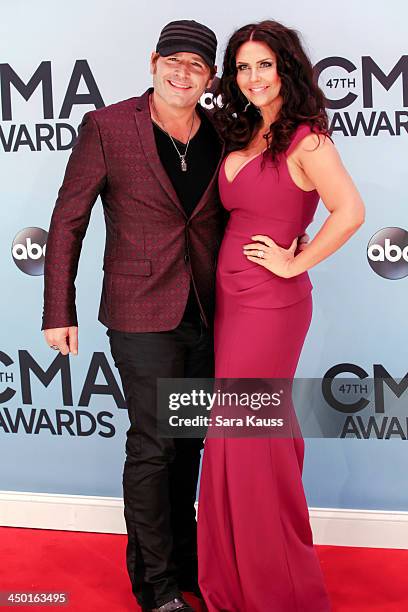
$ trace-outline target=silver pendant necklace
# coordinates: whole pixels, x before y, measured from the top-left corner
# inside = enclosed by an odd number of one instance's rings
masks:
[[[185,149],[184,154],[180,152],[173,138],[169,132],[165,128],[165,124],[161,119],[156,108],[152,96],[151,99],[151,105],[155,115],[164,129],[163,130],[169,137],[173,145],[176,150],[180,160],[181,171],[186,172],[188,168],[186,160],[187,151],[190,143],[191,135],[193,129],[195,117],[195,112],[193,115],[191,124],[188,138]]]

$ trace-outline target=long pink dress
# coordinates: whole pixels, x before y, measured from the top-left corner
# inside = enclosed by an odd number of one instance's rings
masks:
[[[320,566],[313,544],[308,511],[302,483],[304,444],[302,437],[207,437],[205,444],[199,498],[198,525],[199,582],[209,612],[328,612],[330,606]],[[295,237],[303,234],[313,218],[319,199],[316,191],[305,192],[298,188],[290,176],[284,155],[277,171],[267,161],[262,167],[262,153],[246,163],[229,183],[222,164],[219,180],[221,200],[230,217],[219,255],[217,273],[215,337],[216,378],[293,378],[312,315],[311,284],[307,273],[288,279],[279,278],[261,266],[247,260],[242,251],[243,245],[251,242],[254,234],[268,235],[286,249]],[[294,135],[286,157],[311,130],[308,126],[300,125]]]

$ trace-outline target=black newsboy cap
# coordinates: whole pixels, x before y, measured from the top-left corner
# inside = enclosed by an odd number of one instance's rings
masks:
[[[217,45],[217,40],[213,31],[208,27],[193,20],[181,20],[171,22],[165,26],[162,30],[155,50],[162,56],[168,56],[180,52],[191,52],[201,56],[208,66],[212,68],[215,64]]]

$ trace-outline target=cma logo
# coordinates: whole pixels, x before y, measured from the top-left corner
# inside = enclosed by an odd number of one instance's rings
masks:
[[[98,396],[103,396],[107,405],[121,409],[126,407],[125,400],[111,368],[104,353],[96,352],[92,353],[88,371],[83,371],[84,379],[81,392],[76,404],[80,409],[73,409],[74,405],[71,365],[69,357],[58,354],[52,362],[45,368],[26,350],[19,350],[17,367],[20,381],[16,383],[13,371],[4,371],[3,366],[10,369],[15,363],[11,356],[0,350],[0,396],[0,433],[15,434],[23,433],[37,435],[45,430],[52,435],[89,436],[96,434],[104,438],[112,438],[115,434],[115,428],[112,422],[114,415],[110,410],[82,410],[89,407],[92,400]],[[36,403],[33,399],[33,388],[38,389],[38,385],[47,388],[52,384],[61,390],[61,398],[56,409],[35,408]],[[17,392],[21,392],[23,406],[7,406],[11,400],[16,401]],[[13,386],[7,384],[12,382]]]
[[[356,364],[348,363],[342,363],[334,366],[327,371],[322,382],[322,394],[328,405],[345,416],[341,431],[340,438],[352,437],[360,439],[387,439],[396,438],[408,440],[408,418],[406,414],[406,402],[400,400],[401,396],[405,393],[408,387],[408,372],[402,379],[394,379],[382,364],[373,364],[373,378],[369,379],[369,375],[366,370]],[[374,414],[367,414],[364,410],[371,405],[374,409]],[[354,378],[344,378],[345,374],[349,374]],[[387,402],[387,416],[385,408]]]
[[[362,99],[364,108],[373,108],[374,104],[373,89],[373,85],[374,79],[379,84],[388,92],[397,80],[402,76],[402,88],[403,106],[408,107],[408,55],[403,55],[387,73],[369,56],[362,56],[361,63]],[[330,88],[334,88],[342,90],[356,87],[354,75],[358,68],[353,62],[346,58],[337,56],[333,56],[320,60],[314,67],[315,78],[320,81],[321,86],[326,85]],[[332,109],[343,109],[353,104],[358,97],[358,94],[348,91],[347,94],[339,98],[329,98],[326,92],[326,107]],[[331,68],[330,77],[334,69],[340,69],[340,75],[345,78],[337,78],[326,81],[328,74],[326,71]]]
[[[33,405],[32,390],[32,376],[46,388],[50,385],[53,380],[59,378],[62,397],[62,405],[70,407],[74,406],[72,380],[71,363],[68,357],[58,353],[46,369],[26,350],[18,350],[18,369],[20,376],[20,389],[23,405]],[[100,352],[93,352],[87,372],[84,369],[85,379],[77,406],[88,407],[93,395],[103,395],[112,398],[118,408],[126,408],[125,400],[111,368],[104,353]],[[17,393],[17,389],[9,386],[0,390],[0,404],[9,402]],[[11,356],[0,350],[0,366],[10,367],[15,363]],[[14,374],[10,372],[0,372],[0,383],[10,381],[14,382]],[[105,379],[105,384],[98,382],[99,377]]]
[[[402,228],[394,227],[386,227],[375,233],[370,240],[367,249],[367,256],[368,262],[373,271],[384,278],[394,280],[403,278],[408,275],[408,232]]]
[[[37,227],[30,227],[22,230],[15,236],[12,246],[12,256],[15,263],[20,270],[26,274],[33,276],[39,276],[44,274],[44,263],[45,259],[46,245],[48,234],[45,230]]]
[[[352,363],[341,363],[330,368],[323,377],[322,386],[323,395],[327,403],[339,412],[348,413],[355,413],[364,409],[370,404],[370,400],[363,396],[368,393],[368,385],[358,383],[357,379],[362,380],[368,379],[369,375],[362,367]],[[393,378],[383,365],[374,363],[373,370],[375,413],[385,413],[384,387],[387,386],[398,399],[408,389],[408,373],[399,381]],[[344,374],[349,374],[357,377],[353,390],[345,387],[350,387],[350,378],[344,379],[348,382],[342,391],[345,395],[348,394],[360,395],[356,402],[343,401],[335,396],[333,384],[336,378],[340,375],[344,376]],[[338,380],[342,382],[342,377]]]
[[[54,119],[54,106],[51,61],[42,61],[26,83],[8,63],[0,64],[1,98],[2,121],[12,121],[13,117],[12,108],[12,87],[27,101],[31,98],[38,88],[41,87],[42,97],[43,119]],[[65,94],[58,117],[60,119],[69,119],[74,105],[92,105],[99,109],[105,105],[87,60],[82,59],[75,62],[72,73],[69,79]],[[83,82],[88,91],[82,94],[78,92]]]

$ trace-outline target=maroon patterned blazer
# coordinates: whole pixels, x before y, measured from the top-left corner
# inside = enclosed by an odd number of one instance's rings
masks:
[[[161,163],[157,152],[149,110],[148,97],[151,90],[142,95],[86,114],[81,125],[79,136],[71,154],[51,220],[45,258],[43,329],[77,325],[75,301],[75,281],[82,242],[89,222],[92,207],[99,194],[103,205],[106,227],[106,240],[103,265],[104,278],[98,319],[107,327],[126,332],[164,331],[176,328],[183,316],[190,285],[190,270],[199,296],[202,315],[207,324],[213,317],[215,264],[224,226],[224,214],[218,197],[217,176],[222,154],[213,178],[189,219],[188,218]]]

